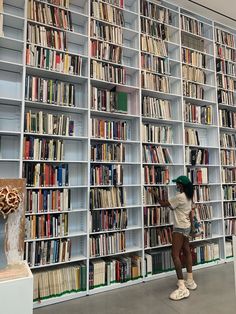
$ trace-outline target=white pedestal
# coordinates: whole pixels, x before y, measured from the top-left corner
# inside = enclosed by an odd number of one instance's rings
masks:
[[[235,296],[236,294],[236,237],[234,234],[233,236],[233,242],[232,240],[233,244],[233,252],[234,268],[234,272],[235,288]]]
[[[25,270],[26,275],[25,275],[20,278],[14,279],[9,279],[0,281],[0,308],[1,308],[0,312],[3,314],[33,314],[33,277],[31,272],[26,262],[23,266]],[[2,279],[3,277],[4,272],[2,274]]]

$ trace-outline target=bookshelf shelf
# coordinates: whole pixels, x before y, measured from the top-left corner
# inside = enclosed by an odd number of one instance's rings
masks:
[[[143,202],[146,191],[150,189],[166,189],[170,198],[176,193],[172,179],[191,170],[208,169],[208,183],[195,185],[199,188],[209,187],[210,200],[195,202],[199,206],[214,206],[213,217],[203,221],[212,226],[212,236],[192,242],[196,248],[213,243],[218,245],[220,260],[226,260],[225,220],[236,218],[225,213],[231,213],[236,201],[227,189],[233,189],[236,183],[230,176],[235,167],[234,163],[220,159],[236,152],[234,130],[226,123],[222,124],[219,117],[229,111],[235,114],[236,92],[233,87],[236,76],[233,69],[236,59],[230,57],[236,50],[231,41],[236,38],[234,30],[165,1],[159,2],[152,0],[126,0],[119,2],[100,0],[71,0],[67,8],[40,0],[30,1],[49,8],[53,13],[56,8],[71,16],[64,24],[39,22],[47,19],[33,20],[27,10],[27,0],[3,0],[3,30],[4,36],[0,37],[0,169],[3,176],[21,177],[27,167],[47,167],[69,169],[68,185],[44,186],[27,186],[27,193],[38,202],[50,203],[53,199],[61,203],[45,208],[27,208],[26,219],[59,219],[68,215],[68,236],[52,237],[26,240],[27,245],[42,245],[47,242],[69,239],[73,242],[70,261],[56,263],[32,265],[33,271],[40,272],[76,265],[86,265],[86,291],[68,294],[35,303],[35,307],[46,305],[157,278],[173,274],[172,270],[145,277],[146,256],[171,249],[171,244],[152,246],[145,242],[145,233],[173,226],[170,221],[145,226],[145,212],[155,210],[161,206],[146,198]],[[138,257],[142,269],[141,278],[91,289],[90,284],[90,264],[130,258]],[[70,118],[74,124],[74,132],[54,132],[47,134],[34,133],[24,122],[26,113],[33,114],[33,121],[37,112]],[[45,68],[36,67],[37,62],[25,58],[27,50],[52,54],[63,62],[65,57],[82,58],[82,71],[69,71],[65,73]],[[125,234],[126,251],[100,256],[90,257],[90,241],[103,236],[110,237],[121,233]],[[35,159],[27,159],[24,143],[31,140],[54,146],[63,143],[63,154],[45,159],[35,153]],[[97,219],[110,214],[124,215],[127,224],[118,228],[99,227],[101,231],[90,232],[91,219]],[[91,210],[91,193],[110,193],[125,194],[124,207],[121,202],[109,207],[100,204]],[[156,150],[159,146],[170,154],[171,163],[165,158],[163,163],[143,162],[144,144]],[[108,138],[99,137],[102,132],[101,122],[109,128],[119,122],[127,123],[128,137],[119,137],[114,134]],[[44,96],[30,95],[30,85],[38,77],[41,84],[53,84]],[[101,12],[94,14],[93,2],[113,10],[114,22],[102,20]],[[202,160],[192,166],[187,154],[189,150],[208,152],[208,160]],[[200,145],[185,144],[185,130],[197,131]],[[163,132],[164,128],[171,130],[171,140],[150,133],[154,131]],[[185,116],[185,108],[196,110],[202,119]],[[103,81],[97,73],[101,70],[107,71],[108,65],[112,75]],[[121,94],[126,108],[116,108],[113,103]],[[32,33],[40,28],[48,35],[38,40]],[[113,180],[97,180],[98,175],[105,176],[107,172],[112,174]],[[150,170],[162,176],[159,180],[151,180]],[[220,31],[228,33],[227,40],[221,43]],[[193,267],[215,265],[221,261],[214,261]],[[100,132],[91,133],[92,120]],[[60,34],[57,41],[47,40],[56,33]],[[119,70],[119,75],[126,75],[126,81],[115,77]],[[206,118],[204,108],[210,111],[211,119]],[[195,123],[186,121],[206,121],[211,124]],[[184,94],[184,84],[192,90]],[[117,171],[120,176],[120,184],[116,183]],[[159,84],[152,84],[153,75]],[[75,136],[55,135],[56,134],[75,134]],[[163,173],[168,174],[168,180],[164,180]],[[119,24],[119,13],[124,22]],[[53,99],[60,91],[60,97]],[[71,61],[69,68],[75,65]],[[129,138],[124,141],[117,138]],[[61,202],[65,205],[62,211]],[[168,113],[162,108],[168,108]],[[76,75],[67,73],[81,73]],[[96,49],[92,51],[93,44]]]
[[[79,84],[84,83],[87,79],[87,77],[85,76],[73,75],[64,73],[57,71],[59,72],[33,67],[27,66],[26,69],[28,75],[31,75],[38,76],[36,75],[45,76],[48,78],[55,78],[55,76],[59,79],[67,82]]]
[[[142,282],[142,278],[138,278],[140,279],[132,279],[127,282],[115,283],[113,283],[107,286],[105,286],[94,288],[89,290],[89,295],[92,295],[96,293],[105,292],[109,291],[113,289],[116,289],[130,286],[136,284],[140,283]]]
[[[46,237],[38,238],[26,239],[23,241],[27,242],[31,242],[44,241],[48,240],[63,239],[69,238],[78,237],[86,236],[88,234],[85,232],[81,232],[79,233],[74,233],[74,234],[72,233],[64,236]]]
[[[67,186],[47,186],[41,187],[43,186],[36,187],[32,186],[34,187],[26,187],[27,190],[33,190],[48,189],[75,189],[86,188],[89,186],[85,185],[69,185]]]
[[[29,136],[40,137],[45,137],[54,138],[65,139],[79,141],[77,140],[81,141],[88,140],[88,137],[84,136],[71,136],[55,135],[45,134],[35,133],[25,132],[24,134]]]
[[[71,264],[77,262],[84,261],[86,260],[86,256],[80,255],[78,255],[78,256],[70,260],[65,262],[61,262],[48,264],[42,265],[32,266],[31,269],[41,269],[46,267],[49,268],[47,267],[52,267],[60,265]]]
[[[85,113],[89,110],[87,108],[77,107],[68,106],[62,105],[61,106],[59,105],[47,103],[36,102],[25,100],[25,106],[27,107],[41,109],[46,109],[46,110],[50,109],[58,111],[69,112],[75,113],[78,114]]]
[[[134,253],[142,250],[142,248],[141,247],[131,246],[133,247],[130,247],[124,251],[116,253],[109,254],[100,256],[90,256],[90,259],[96,259],[100,258],[111,257],[116,255],[118,256],[120,255]]]
[[[42,215],[46,215],[61,214],[67,213],[71,214],[79,212],[85,212],[88,210],[86,209],[71,209],[71,210],[55,211],[39,212],[34,213],[32,212],[33,213],[26,212],[26,216]]]
[[[107,233],[114,233],[124,231],[139,230],[143,227],[139,226],[128,226],[127,228],[123,229],[118,229],[108,230],[104,230],[97,232],[90,232],[90,235],[95,235]]]

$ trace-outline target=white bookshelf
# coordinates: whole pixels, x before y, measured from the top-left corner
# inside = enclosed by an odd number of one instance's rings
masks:
[[[222,170],[235,171],[235,163],[221,163],[222,153],[235,155],[236,147],[220,144],[220,139],[224,133],[235,136],[235,129],[220,123],[220,110],[229,110],[235,113],[235,102],[228,104],[217,103],[219,89],[227,93],[227,89],[217,86],[218,76],[225,76],[227,80],[235,80],[235,73],[224,74],[216,69],[217,48],[216,44],[224,49],[232,49],[225,43],[217,43],[215,30],[220,29],[236,36],[235,30],[185,9],[167,2],[146,1],[156,5],[161,9],[168,9],[172,19],[161,22],[141,11],[141,2],[133,0],[124,0],[124,8],[100,0],[95,0],[123,13],[125,24],[120,26],[93,16],[91,5],[93,1],[71,0],[67,10],[71,15],[74,29],[61,31],[67,36],[67,50],[29,42],[28,25],[60,31],[57,27],[27,19],[27,1],[3,0],[3,35],[0,39],[0,168],[2,177],[21,177],[25,167],[36,164],[58,167],[62,164],[67,164],[69,168],[69,184],[60,186],[27,186],[27,193],[46,193],[65,190],[71,190],[71,207],[63,211],[55,210],[26,212],[26,219],[38,219],[42,216],[57,217],[63,214],[68,214],[68,234],[51,237],[27,238],[25,244],[34,246],[38,242],[50,240],[71,239],[72,251],[70,260],[46,264],[38,263],[31,265],[32,270],[45,271],[63,266],[85,263],[87,267],[87,290],[35,303],[37,307],[145,281],[169,275],[171,271],[145,276],[145,254],[170,248],[171,244],[145,245],[145,235],[147,231],[171,227],[172,221],[146,227],[144,213],[159,204],[144,203],[145,190],[166,186],[169,196],[175,195],[175,186],[170,180],[192,169],[206,168],[208,172],[209,199],[195,201],[198,206],[213,206],[212,218],[203,219],[205,224],[211,224],[211,235],[192,242],[198,246],[211,242],[219,245],[219,256],[220,260],[194,266],[198,268],[226,261],[226,241],[232,237],[225,232],[226,221],[235,219],[234,199],[230,196],[228,200],[224,198],[224,188],[233,189],[236,185],[235,181],[222,182]],[[105,259],[131,256],[136,254],[142,258],[142,277],[122,284],[117,283],[92,289],[89,288],[89,264],[101,258]],[[113,188],[112,184],[94,184],[90,182],[92,169],[98,166],[122,166],[124,171],[122,189],[126,190],[126,203],[122,206],[90,208],[90,190]],[[25,97],[28,76],[32,76],[74,84],[75,88],[75,106],[67,106]],[[69,55],[82,58],[81,75],[70,74],[30,65],[26,61],[26,52],[29,47],[36,49],[48,49],[53,53]],[[52,114],[70,116],[75,123],[75,136],[40,134],[25,129],[25,113],[36,113],[41,111]],[[24,137],[45,140],[64,141],[64,159],[60,160],[25,159],[23,155],[24,149]],[[128,93],[128,112],[124,114],[117,112],[100,111],[91,107],[92,87],[104,90],[111,90],[115,87],[117,91]],[[94,231],[90,230],[90,213],[108,211],[125,209],[127,213],[127,227],[115,230]],[[124,231],[126,238],[126,251],[98,256],[90,256],[90,238],[106,235],[117,234]],[[91,135],[91,119],[114,122],[125,121],[131,130],[128,139],[104,138]],[[120,143],[126,148],[125,161],[111,160],[91,160],[90,155],[91,146],[104,144],[116,146]],[[126,84],[91,74],[93,61],[111,67],[121,67],[126,70]],[[144,97],[156,99],[160,101],[169,101],[172,115],[163,117],[142,113]],[[154,148],[160,147],[169,151],[173,161],[156,163],[143,160],[143,145]],[[159,127],[169,127],[173,134],[171,141],[162,140],[156,141],[142,137],[144,125]],[[210,123],[201,123],[186,119],[185,107],[188,103],[200,110],[210,106],[212,118]],[[109,45],[113,44],[114,49],[122,49],[122,58],[118,61],[92,54],[92,42]],[[168,169],[170,182],[166,185],[162,182],[144,182],[144,167],[158,169]],[[98,37],[93,30],[94,25],[117,27],[123,35],[123,39],[115,43],[111,40]],[[155,75],[169,81],[169,90],[158,90],[147,84],[143,87],[141,78],[146,75]],[[144,36],[165,45],[167,52],[164,56],[142,48],[141,40]],[[209,154],[209,163],[192,164],[186,157],[186,150],[207,150]],[[165,29],[169,36],[161,38],[143,28],[144,23]],[[204,92],[203,99],[184,93],[184,84],[195,86]],[[202,25],[201,32],[196,34],[186,27],[182,30],[181,21],[183,19]],[[200,143],[185,143],[185,130],[197,131]],[[183,76],[186,69],[204,74],[204,80],[194,81]],[[183,58],[183,52],[202,56],[204,65]],[[144,60],[158,60],[165,60],[166,71],[161,71]],[[236,68],[236,59],[228,63]],[[204,187],[204,184],[197,184],[196,188]],[[230,214],[225,215],[226,205]],[[48,3],[39,0],[36,3]],[[231,93],[236,97],[234,89]],[[55,7],[52,3],[47,5]]]

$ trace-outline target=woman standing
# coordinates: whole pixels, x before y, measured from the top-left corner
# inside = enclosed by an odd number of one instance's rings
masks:
[[[197,285],[193,279],[192,266],[192,257],[189,244],[189,239],[191,227],[190,214],[192,207],[193,190],[193,186],[191,182],[187,176],[180,176],[172,182],[176,182],[177,189],[179,192],[175,197],[169,200],[158,200],[161,206],[165,207],[169,207],[173,211],[174,221],[172,239],[172,256],[178,280],[178,288],[170,294],[170,299],[175,300],[180,300],[189,296],[189,290],[195,290],[197,287]],[[187,279],[185,282],[183,278],[182,266],[180,258],[180,253],[182,249],[185,259],[187,271]]]

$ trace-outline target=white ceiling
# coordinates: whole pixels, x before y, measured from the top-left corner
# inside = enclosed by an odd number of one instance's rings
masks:
[[[215,0],[194,0],[196,2],[212,9],[230,17],[231,17],[236,20],[236,5],[235,0],[223,0],[225,1]]]
[[[223,17],[223,16],[215,13],[189,1],[190,0],[167,0],[170,2],[174,4],[182,7],[197,13],[198,14],[209,18],[210,19],[217,21],[221,23],[232,27],[236,29],[236,21],[233,21],[231,19]],[[212,9],[221,13],[229,16],[235,19],[236,20],[236,0],[194,0],[196,3],[201,4]]]

